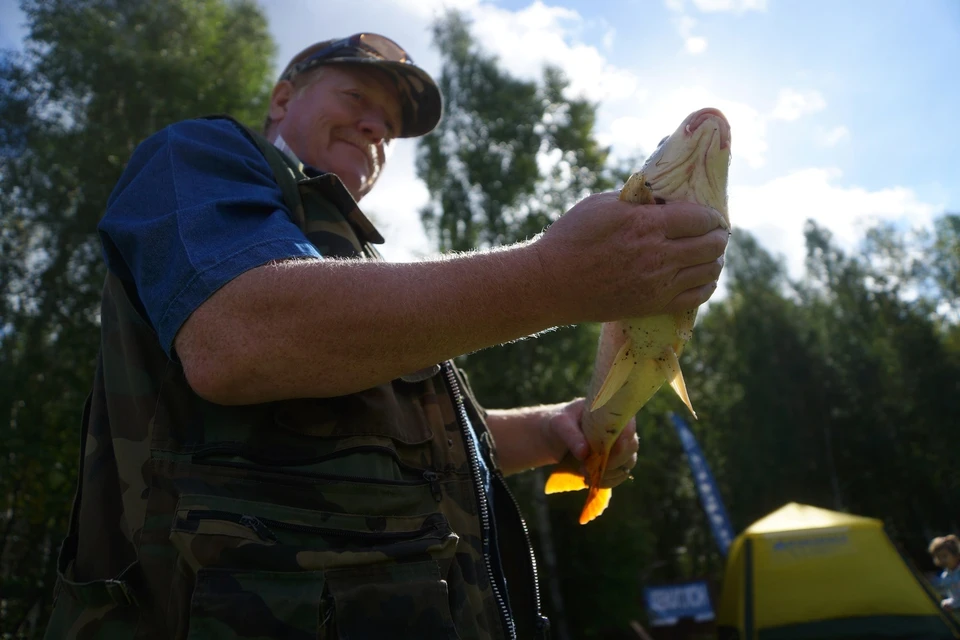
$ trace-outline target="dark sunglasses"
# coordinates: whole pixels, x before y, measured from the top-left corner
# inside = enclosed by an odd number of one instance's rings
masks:
[[[324,60],[338,53],[349,55],[350,53],[359,54],[359,58],[372,56],[387,61],[409,64],[413,64],[413,60],[409,56],[405,50],[392,40],[381,35],[369,33],[358,33],[334,42],[314,53],[308,58],[292,67],[283,79],[287,80],[319,64]]]

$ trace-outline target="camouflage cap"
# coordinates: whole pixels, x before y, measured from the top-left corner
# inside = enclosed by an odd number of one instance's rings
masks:
[[[430,132],[439,122],[443,111],[441,92],[432,77],[416,65],[401,47],[391,40],[378,34],[360,33],[341,39],[333,39],[314,44],[294,56],[280,75],[278,81],[289,80],[303,72],[321,65],[372,65],[386,72],[394,81],[402,100],[402,126],[398,137],[416,137]]]

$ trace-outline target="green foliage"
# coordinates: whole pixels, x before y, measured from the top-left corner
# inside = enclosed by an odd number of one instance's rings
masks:
[[[32,0],[21,3],[29,25],[25,50],[4,52],[0,61],[0,169],[0,372],[0,404],[8,416],[0,424],[4,453],[0,468],[0,511],[10,515],[0,518],[0,600],[0,629],[26,638],[42,630],[52,591],[57,548],[65,531],[77,470],[80,411],[91,381],[99,334],[98,302],[103,273],[96,227],[110,193],[132,151],[141,140],[175,120],[226,111],[255,126],[265,114],[274,50],[263,14],[252,0],[125,2],[106,0]]]

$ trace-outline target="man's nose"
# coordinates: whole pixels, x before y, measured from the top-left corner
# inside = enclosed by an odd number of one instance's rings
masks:
[[[389,129],[387,125],[386,118],[382,115],[372,110],[365,113],[360,121],[360,128],[363,133],[373,144],[377,144],[388,139]]]

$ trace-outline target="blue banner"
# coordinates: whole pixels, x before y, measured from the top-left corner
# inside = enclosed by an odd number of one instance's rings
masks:
[[[661,626],[676,625],[681,618],[692,618],[698,622],[710,621],[715,617],[709,594],[707,582],[702,580],[680,584],[646,587],[644,591],[644,597],[651,625]]]
[[[735,535],[718,489],[704,457],[694,435],[683,419],[671,411],[670,416],[682,443],[696,484],[703,507],[708,517],[714,538],[724,556],[726,555]]]

